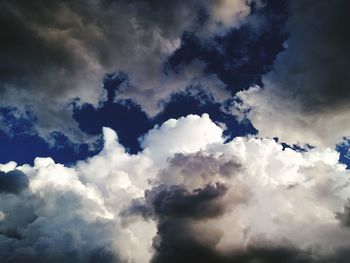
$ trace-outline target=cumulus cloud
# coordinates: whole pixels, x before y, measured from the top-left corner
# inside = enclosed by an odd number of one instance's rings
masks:
[[[204,114],[200,117],[196,115],[189,115],[178,120],[174,119],[170,119],[159,127],[148,132],[146,136],[140,140],[145,153],[155,160],[159,163],[162,163],[173,154],[178,153],[192,153],[198,151],[206,146],[206,145],[214,143],[223,142],[222,133],[222,129],[211,121],[208,114]],[[186,131],[189,131],[186,135]]]
[[[223,130],[211,122],[207,115],[199,116],[191,115],[177,120],[170,120],[152,130],[143,138],[145,150],[135,155],[129,155],[119,143],[116,133],[109,128],[104,129],[104,149],[95,156],[69,167],[56,163],[51,158],[37,158],[33,166],[27,165],[18,166],[13,162],[0,166],[2,179],[17,187],[17,177],[27,178],[27,183],[18,191],[0,190],[0,260],[4,262],[212,262],[344,262],[349,255],[350,231],[348,224],[349,171],[338,162],[339,154],[331,149],[314,149],[304,152],[299,152],[283,147],[274,140],[251,137],[245,138],[239,137],[226,144],[221,136]],[[205,139],[192,142],[196,136]]]
[[[213,77],[203,77],[200,68],[192,66],[180,76],[165,76],[164,71],[164,64],[169,55],[179,47],[181,35],[184,30],[196,31],[204,36],[214,33],[223,28],[239,26],[250,12],[250,7],[245,0],[167,1],[150,0],[146,1],[115,1],[111,0],[85,1],[80,0],[53,2],[37,0],[26,3],[22,1],[5,1],[0,2],[0,29],[2,33],[2,40],[0,46],[0,96],[0,107],[15,106],[21,112],[25,112],[26,107],[30,107],[37,119],[35,130],[41,137],[48,138],[53,131],[57,130],[70,137],[74,141],[87,140],[71,117],[71,107],[66,105],[78,97],[81,102],[97,103],[103,96],[100,85],[105,74],[120,71],[128,74],[131,85],[119,92],[119,99],[130,98],[141,104],[146,112],[152,115],[159,111],[158,105],[161,100],[166,100],[171,93],[184,89],[193,82],[202,84],[206,88],[220,91],[223,84]],[[198,17],[202,11],[207,18],[200,23]]]
[[[249,91],[239,92],[237,96],[241,103],[238,107],[241,114],[249,119],[258,130],[261,136],[278,137],[285,142],[292,144],[297,143],[324,146],[334,145],[350,135],[350,126],[348,125],[350,113],[349,106],[349,87],[350,83],[349,76],[349,36],[347,32],[349,2],[342,0],[331,2],[323,1],[290,1],[290,10],[291,14],[288,20],[286,30],[291,35],[285,44],[286,50],[280,54],[274,64],[274,70],[263,77],[264,88],[252,87]]]
[[[144,207],[148,207],[148,213],[139,213],[147,217],[154,216],[158,223],[158,231],[153,243],[156,251],[152,262],[190,262],[207,260],[207,262],[251,262],[255,260],[261,262],[326,262],[331,259],[337,262],[344,262],[350,233],[343,221],[347,221],[348,173],[344,166],[338,163],[338,154],[331,150],[312,150],[302,154],[290,149],[284,149],[272,139],[238,138],[229,143],[209,146],[204,152],[183,156],[174,156],[175,160],[180,158],[181,165],[176,161],[170,161],[169,167],[158,174],[159,185],[146,192]],[[134,214],[143,209],[138,203],[138,209],[133,209]]]
[[[129,262],[133,260],[137,262],[145,262],[149,256],[149,249],[151,241],[146,238],[151,236],[154,231],[151,222],[140,221],[123,228],[118,215],[118,210],[129,198],[138,196],[136,189],[125,190],[125,184],[108,184],[111,189],[100,189],[97,185],[82,179],[78,169],[65,167],[55,163],[49,158],[37,158],[33,167],[29,166],[16,167],[28,176],[30,181],[28,189],[20,194],[2,193],[1,203],[0,205],[3,216],[0,226],[1,250],[0,257],[2,262]],[[123,181],[123,171],[108,171],[109,178],[102,178],[111,181]],[[94,159],[91,165],[98,161]]]

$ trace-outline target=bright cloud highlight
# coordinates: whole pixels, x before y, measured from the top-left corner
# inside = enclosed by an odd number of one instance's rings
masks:
[[[210,120],[208,115],[191,115],[177,120],[172,119],[150,131],[142,140],[145,149],[137,155],[129,155],[118,142],[116,133],[108,127],[104,129],[104,149],[93,157],[69,167],[56,163],[51,158],[37,158],[33,166],[28,165],[18,166],[12,162],[1,166],[0,180],[6,182],[0,190],[0,260],[6,262],[191,262],[207,259],[213,262],[252,262],[256,259],[268,263],[281,257],[289,262],[329,262],[326,260],[344,260],[350,241],[348,198],[350,191],[349,173],[342,164],[338,163],[338,153],[328,148],[299,152],[283,147],[274,140],[251,137],[239,137],[225,144],[222,135],[222,129]]]

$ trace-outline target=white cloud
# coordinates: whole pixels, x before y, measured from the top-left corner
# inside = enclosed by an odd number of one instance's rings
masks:
[[[177,153],[193,153],[205,148],[208,145],[214,143],[223,143],[222,133],[222,129],[211,121],[208,114],[204,114],[200,117],[196,115],[188,115],[187,117],[183,117],[177,120],[173,119],[168,120],[161,126],[148,132],[148,134],[142,140],[142,145],[144,149],[144,153],[147,155],[158,164],[163,163],[168,158]]]
[[[260,137],[278,137],[281,141],[291,145],[295,144],[304,145],[310,144],[311,145],[325,147],[332,147],[341,142],[350,135],[350,127],[348,124],[350,112],[347,106],[336,110],[326,111],[322,111],[306,114],[299,107],[293,99],[285,98],[280,96],[269,88],[272,86],[268,84],[265,89],[257,87],[253,87],[246,91],[237,92],[236,96],[243,102],[235,105],[232,109],[233,114],[239,117],[240,120],[246,118],[250,120],[259,133]]]
[[[225,187],[218,197],[206,205],[209,209],[205,221],[198,217],[190,222],[191,233],[200,233],[197,238],[204,238],[218,230],[218,240],[213,243],[203,239],[203,244],[218,253],[237,251],[249,245],[258,243],[264,246],[287,244],[303,251],[311,249],[315,256],[325,256],[350,245],[350,229],[342,225],[336,214],[343,213],[350,193],[349,171],[343,165],[338,163],[338,153],[330,149],[315,149],[302,153],[289,149],[283,150],[281,145],[270,139],[246,138],[239,137],[228,143],[223,143],[222,129],[215,125],[205,113],[202,117],[192,115],[178,120],[170,120],[150,131],[143,139],[145,150],[137,155],[129,155],[118,142],[115,132],[108,128],[104,129],[105,146],[101,153],[71,167],[56,163],[50,158],[37,158],[33,165],[16,166],[13,162],[0,166],[1,171],[20,170],[29,177],[29,188],[17,194],[1,192],[0,205],[1,216],[0,229],[0,259],[10,262],[23,262],[24,258],[58,261],[86,262],[94,257],[103,262],[110,262],[112,256],[118,258],[123,262],[147,262],[153,255],[152,242],[157,230],[157,221],[140,217],[125,217],[122,212],[128,209],[134,199],[143,200],[145,190],[155,191],[157,185],[164,185],[182,187],[193,194],[207,185],[219,183]]]

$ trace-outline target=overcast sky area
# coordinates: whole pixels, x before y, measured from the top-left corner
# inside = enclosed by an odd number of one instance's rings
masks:
[[[172,1],[152,0],[0,0],[0,262],[9,263],[229,263],[347,263],[350,256],[350,39],[348,26],[350,2],[345,0],[176,0]]]

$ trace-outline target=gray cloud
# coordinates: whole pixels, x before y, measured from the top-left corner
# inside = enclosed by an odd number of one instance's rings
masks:
[[[290,247],[286,247],[282,246],[278,247],[268,247],[270,246],[257,247],[251,246],[242,251],[232,253],[224,254],[217,253],[213,248],[206,246],[194,239],[197,234],[192,233],[187,229],[177,225],[175,227],[170,224],[167,225],[162,225],[159,227],[163,230],[164,238],[163,242],[157,249],[158,253],[152,262],[159,263],[168,262],[173,263],[184,262],[188,263],[193,262],[208,262],[226,263],[230,262],[245,263],[261,262],[262,263],[278,263],[282,262],[293,263],[312,263],[321,262],[313,260],[311,256],[304,252]],[[214,237],[213,233],[210,234]]]
[[[29,181],[27,177],[23,172],[15,170],[11,171],[7,173],[0,171],[0,192],[16,193],[20,192],[28,187]]]
[[[350,227],[350,208],[349,204],[345,206],[344,207],[343,211],[336,213],[336,216],[337,218],[344,226],[349,227]]]
[[[155,211],[153,212],[158,216],[187,218],[195,218],[199,219],[209,217],[214,217],[220,215],[225,212],[225,207],[221,205],[220,199],[225,195],[227,190],[224,185],[217,184],[215,185],[206,185],[205,187],[196,189],[191,193],[180,186],[176,186],[166,187],[161,185],[145,193],[146,202],[151,204]]]
[[[261,136],[279,137],[283,141],[291,144],[295,143],[325,146],[331,146],[342,141],[344,137],[350,136],[349,116],[350,108],[350,84],[349,73],[350,39],[347,28],[350,6],[348,1],[342,0],[331,1],[322,0],[320,1],[290,1],[290,10],[291,14],[287,22],[286,31],[291,35],[285,44],[287,50],[280,54],[274,64],[274,70],[263,77],[264,89],[252,88],[248,91],[238,93],[238,98],[244,102],[238,107],[260,132]]]
[[[113,224],[102,219],[97,218],[95,222],[89,220],[84,216],[83,207],[94,205],[87,198],[71,190],[64,191],[60,189],[60,195],[51,185],[51,196],[46,195],[45,197],[33,192],[29,189],[21,192],[21,195],[9,195],[0,190],[1,199],[0,204],[1,209],[0,224],[0,258],[1,262],[15,263],[34,262],[76,262],[92,262],[113,263],[120,262],[117,251],[112,246],[111,242],[106,240],[109,231],[114,228]],[[9,172],[7,176],[16,177],[15,172]]]
[[[346,58],[350,56],[350,38],[347,32],[348,12],[350,9],[350,4],[348,1],[338,0],[330,2],[325,0],[313,2],[301,1],[291,1],[291,10],[292,14],[287,23],[287,29],[291,36],[287,41],[287,51],[280,55],[274,65],[275,70],[268,74],[264,79],[268,85],[270,82],[284,98],[295,99],[298,106],[307,114],[331,110],[349,105],[350,95],[349,60]]]
[[[132,85],[118,95],[118,98],[130,98],[141,104],[147,113],[154,114],[159,111],[159,101],[168,99],[171,93],[185,89],[197,75],[202,78],[199,68],[189,69],[187,75],[167,77],[164,73],[164,64],[168,56],[179,46],[181,34],[185,30],[197,31],[204,35],[209,32],[214,32],[220,22],[224,28],[231,26],[238,26],[249,13],[250,9],[244,0],[168,1],[149,0],[145,1],[114,1],[110,0],[88,1],[77,0],[56,2],[52,1],[34,0],[29,3],[17,0],[11,1],[6,0],[0,2],[0,30],[2,34],[2,40],[0,44],[0,106],[17,106],[19,111],[25,111],[24,107],[29,105],[37,118],[36,131],[41,137],[48,138],[53,130],[60,131],[75,141],[84,141],[88,139],[79,129],[71,116],[71,107],[66,105],[76,98],[83,102],[96,103],[105,96],[100,87],[104,74],[116,71],[123,71],[129,75]],[[198,14],[202,9],[209,15],[205,25],[199,25]],[[212,89],[224,93],[215,87],[219,80],[203,79],[203,83],[208,82]]]
[[[159,175],[159,179],[160,183],[175,184],[183,184],[187,186],[187,189],[192,190],[199,186],[205,186],[209,184],[215,183],[217,179],[217,174],[225,178],[231,178],[238,174],[243,168],[241,164],[236,161],[231,159],[225,159],[224,155],[219,158],[212,155],[207,155],[198,151],[197,153],[189,155],[181,154],[176,154],[168,160],[168,168],[161,171]]]
[[[244,202],[245,198],[238,194],[229,193],[231,185],[225,183],[225,179],[231,179],[243,169],[240,164],[232,159],[228,160],[224,158],[198,152],[194,154],[176,154],[168,160],[168,167],[160,171],[157,180],[158,184],[149,190],[145,191],[145,200],[139,199],[133,201],[131,206],[124,212],[122,216],[134,216],[141,215],[148,220],[152,218],[158,222],[157,233],[153,240],[153,245],[155,253],[151,262],[226,262],[231,260],[223,254],[216,251],[215,248],[222,236],[221,230],[206,224],[206,221],[220,217],[232,210],[232,206]]]

